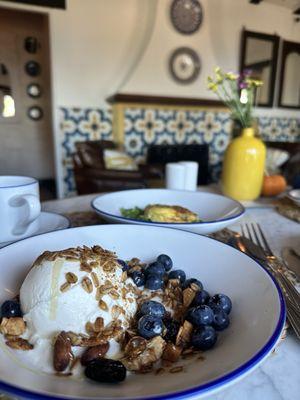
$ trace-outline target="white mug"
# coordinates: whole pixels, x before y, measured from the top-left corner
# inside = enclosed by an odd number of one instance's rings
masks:
[[[38,225],[38,218],[40,214],[41,208],[39,197],[39,188],[38,181],[31,177],[19,176],[0,176],[0,219],[1,223],[0,236],[0,243],[16,240],[27,234],[29,230],[34,232]]]

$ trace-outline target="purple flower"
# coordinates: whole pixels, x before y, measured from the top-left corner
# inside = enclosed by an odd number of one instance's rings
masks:
[[[247,89],[248,88],[248,84],[244,81],[241,81],[239,84],[239,88],[242,89]]]

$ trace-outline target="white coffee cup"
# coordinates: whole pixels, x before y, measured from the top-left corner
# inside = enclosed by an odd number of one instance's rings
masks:
[[[33,232],[37,229],[38,225],[37,219],[40,215],[41,207],[39,196],[39,188],[38,181],[34,178],[23,176],[0,176],[0,219],[1,223],[0,236],[0,243],[16,240],[27,234],[29,230]]]

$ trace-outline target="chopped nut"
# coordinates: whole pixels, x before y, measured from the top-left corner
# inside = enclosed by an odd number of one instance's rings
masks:
[[[71,348],[71,342],[70,338],[66,332],[62,331],[58,336],[56,339],[54,346],[54,356],[53,361],[54,369],[57,371],[61,372],[65,370],[68,366],[73,357],[72,351]]]
[[[98,333],[103,329],[104,325],[104,321],[102,317],[97,317],[94,324],[94,330],[97,334]]]
[[[70,332],[66,332],[67,336],[70,338],[72,346],[80,346],[82,341],[83,337],[82,335],[79,335],[69,331]]]
[[[112,307],[111,314],[112,312],[112,317],[113,319],[117,319],[120,315],[121,314],[124,312],[123,308],[117,305],[115,305]]]
[[[88,332],[90,334],[94,334],[94,324],[92,324],[92,323],[88,321],[85,325],[86,332]]]
[[[25,331],[26,330],[26,326],[24,321],[21,317],[5,318],[5,316],[2,320],[0,327],[0,331],[2,334],[9,335],[18,336],[22,335]]]
[[[193,301],[195,297],[196,293],[193,289],[188,287],[189,288],[184,289],[183,292],[183,303],[184,307],[188,308]]]
[[[165,361],[166,360],[173,362],[176,362],[179,358],[181,354],[182,350],[181,348],[177,346],[170,342],[166,344],[162,357]]]
[[[150,367],[151,368],[155,362],[161,358],[165,345],[165,341],[159,336],[152,338],[151,340],[147,341],[146,348],[143,352],[137,355],[133,355],[127,354],[123,360],[124,365],[128,370],[137,371],[142,371]]]
[[[123,270],[121,278],[122,282],[125,282],[126,281],[128,276],[127,277],[127,273],[128,272],[124,271]]]
[[[73,284],[77,282],[78,281],[78,277],[76,276],[77,275],[71,272],[67,272],[69,273],[66,273],[66,281],[71,284]]]
[[[193,326],[192,325],[189,321],[185,320],[183,324],[180,328],[177,335],[176,341],[176,345],[180,347],[185,347],[190,343],[191,335],[193,330]]]
[[[120,296],[119,295],[117,291],[115,290],[111,290],[109,293],[109,294],[112,298],[116,300],[119,299]]]
[[[99,281],[97,274],[95,272],[91,272],[91,276],[93,283],[96,288],[98,288],[100,284]]]
[[[31,344],[26,340],[22,338],[17,338],[13,339],[6,341],[6,345],[13,349],[26,351],[29,350],[33,349],[33,345]]]
[[[108,307],[106,303],[107,302],[105,302],[102,300],[100,300],[99,303],[100,310],[101,309],[104,311],[108,311]]]
[[[60,286],[60,290],[61,292],[65,292],[71,288],[71,287],[70,283],[66,282]]]
[[[93,268],[97,268],[99,264],[97,263],[99,262],[93,261],[91,263],[90,261],[90,266]]]
[[[172,368],[168,371],[171,373],[175,373],[182,372],[183,370],[183,366],[177,366]]]
[[[191,283],[190,286],[191,289],[196,292],[200,291],[200,287],[196,284],[195,283]]]
[[[146,348],[147,346],[147,340],[139,336],[135,336],[131,338],[125,347],[125,354],[126,356],[135,357],[142,353]]]
[[[103,285],[102,284],[99,288],[99,292],[102,294],[106,294],[109,293],[110,290],[113,289],[113,285],[111,283],[107,283]]]
[[[92,347],[97,346],[104,343],[107,343],[107,338],[99,337],[91,337],[89,338],[82,338],[82,339],[79,346],[84,347]]]
[[[98,358],[103,357],[107,352],[109,348],[109,343],[107,342],[94,346],[95,347],[90,347],[82,354],[81,359],[81,364],[84,366],[88,365],[90,362]]]
[[[103,294],[101,291],[101,290],[99,286],[96,291],[96,295],[95,298],[98,302],[100,300]]]
[[[91,278],[85,277],[84,277],[81,282],[81,284],[84,290],[88,293],[92,293],[93,289],[93,285],[91,280],[89,279]]]
[[[90,272],[88,273],[92,272],[92,269],[90,265],[86,262],[82,261],[80,266],[80,270],[87,272]]]

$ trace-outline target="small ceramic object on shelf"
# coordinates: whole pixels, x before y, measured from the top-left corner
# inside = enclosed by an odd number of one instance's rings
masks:
[[[294,190],[290,190],[287,194],[287,197],[293,201],[296,205],[300,206],[300,189],[292,189]]]
[[[260,196],[263,181],[266,154],[266,149],[264,143],[259,138],[255,137],[255,133],[254,128],[244,128],[240,137],[233,140],[228,147],[226,151],[223,165],[222,182],[222,189],[224,194],[237,200],[253,200]]]
[[[185,188],[185,166],[181,165],[178,163],[167,163],[166,168],[166,188],[169,189],[184,190]]]
[[[185,176],[184,189],[187,190],[196,191],[197,189],[198,174],[198,170],[199,166],[197,162],[191,161],[181,161],[183,162],[179,162],[179,165],[183,165],[185,169]]]

